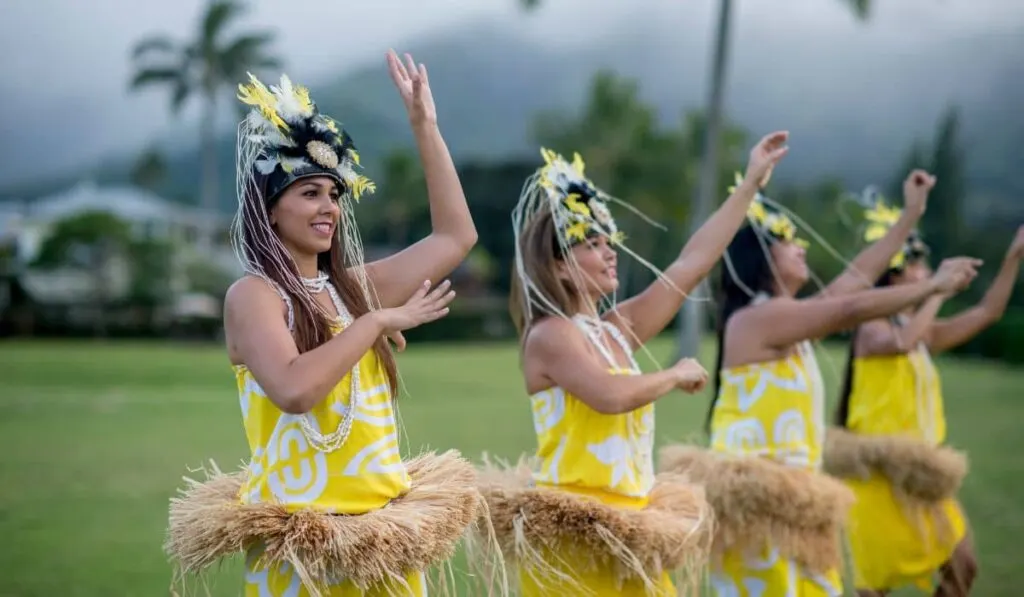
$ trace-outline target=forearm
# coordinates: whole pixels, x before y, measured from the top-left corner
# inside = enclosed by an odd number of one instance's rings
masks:
[[[413,126],[414,134],[421,159],[426,181],[432,227],[434,233],[449,237],[470,248],[476,242],[477,234],[453,160],[436,123],[422,123]]]
[[[997,321],[1004,314],[1018,276],[1021,265],[1021,259],[1014,255],[1007,255],[994,281],[987,291],[979,305],[985,312],[991,322]]]
[[[365,354],[383,334],[383,328],[375,311],[356,319],[350,326],[321,346],[300,355],[288,364],[274,385],[280,400],[279,407],[287,413],[307,413],[324,399]]]
[[[679,269],[686,272],[687,277],[694,276],[699,280],[708,274],[721,257],[736,233],[746,220],[746,213],[757,192],[756,182],[745,178],[729,197],[694,234],[685,245],[675,263],[685,263],[687,267]]]
[[[847,327],[853,327],[865,321],[891,316],[912,305],[917,304],[934,294],[938,290],[932,279],[916,283],[892,286],[880,289],[866,290],[850,295],[841,314],[841,319]]]
[[[915,314],[907,325],[895,332],[900,349],[909,350],[926,338],[943,303],[943,296],[933,295],[927,299],[919,310]]]
[[[904,243],[918,221],[918,217],[905,212],[897,222],[886,234],[883,238],[870,245],[860,252],[841,275],[828,286],[827,294],[834,296],[840,294],[859,291],[872,287],[886,270],[893,256],[901,250]]]
[[[633,411],[653,402],[673,390],[679,381],[675,372],[670,369],[647,374],[630,376],[614,376],[613,379],[618,387],[610,388],[610,393],[614,399],[614,409],[619,413],[625,413]]]

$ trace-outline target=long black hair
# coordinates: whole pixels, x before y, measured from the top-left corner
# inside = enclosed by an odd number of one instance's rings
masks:
[[[835,414],[835,424],[839,427],[846,428],[848,423],[850,395],[851,395],[855,363],[855,353],[858,328],[853,329],[850,340],[846,367]],[[875,288],[883,288],[893,285],[895,270],[889,268],[875,284]]]
[[[771,263],[766,251],[774,239],[769,235],[763,235],[749,225],[745,225],[735,236],[726,251],[718,285],[718,302],[720,306],[717,321],[718,351],[714,375],[713,393],[705,421],[705,430],[710,432],[710,425],[720,386],[724,349],[725,332],[728,321],[735,312],[749,305],[752,299],[751,293],[771,293],[774,278]]]

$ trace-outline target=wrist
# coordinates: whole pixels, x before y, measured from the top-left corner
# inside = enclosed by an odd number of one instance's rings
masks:
[[[372,310],[359,318],[366,321],[374,329],[375,335],[383,335],[386,331],[385,321],[386,317],[385,310]]]
[[[410,119],[410,125],[415,135],[428,134],[438,132],[438,124],[436,118],[432,118],[420,117],[422,118]]]
[[[753,200],[761,188],[760,184],[759,177],[755,177],[748,173],[744,177],[736,189],[737,193],[745,193],[749,195],[749,200]]]

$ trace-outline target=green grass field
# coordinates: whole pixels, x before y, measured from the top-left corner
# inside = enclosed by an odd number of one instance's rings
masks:
[[[0,596],[167,596],[171,571],[161,550],[168,500],[188,470],[211,458],[228,467],[247,457],[234,382],[222,347],[127,343],[7,342],[0,344],[0,522],[0,532],[9,539],[0,546]],[[974,528],[982,570],[974,594],[984,597],[1021,595],[1016,574],[1022,561],[1017,543],[1024,534],[1024,443],[1019,418],[1024,371],[987,363],[938,360],[944,378],[951,444],[969,450],[973,467],[961,496]],[[515,346],[505,345],[413,346],[400,358],[403,378],[411,393],[400,400],[400,416],[407,432],[406,450],[458,448],[473,459],[485,451],[511,458],[535,447],[528,405],[521,389]],[[674,394],[658,402],[658,443],[691,437],[699,428],[709,397]],[[240,595],[240,567],[235,563],[212,577],[212,595]],[[831,351],[821,364],[831,385],[844,364],[843,352]],[[669,344],[663,340],[652,345],[659,358],[668,354]],[[703,362],[714,363],[710,347]]]

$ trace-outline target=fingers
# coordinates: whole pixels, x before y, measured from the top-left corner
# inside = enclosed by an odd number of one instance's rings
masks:
[[[406,341],[403,334],[399,331],[395,331],[390,333],[388,336],[392,341],[394,343],[395,347],[398,352],[403,352],[407,345]]]
[[[406,62],[405,67],[409,75],[418,74],[418,69],[410,53],[406,53],[404,54]]]
[[[429,81],[427,71],[425,64],[419,63],[419,73],[420,77],[424,84],[429,85]]]
[[[788,140],[789,132],[787,131],[775,131],[766,135],[759,141],[758,146],[765,148],[766,150],[770,150],[783,144]]]
[[[422,284],[410,298],[406,303],[406,306],[416,301],[423,299],[427,294],[430,288],[431,284],[430,280],[425,280]]]
[[[408,81],[410,77],[409,73],[395,51],[392,48],[389,52],[389,63],[393,63],[396,70],[400,77],[400,80]]]
[[[451,284],[450,280],[445,280],[430,292],[424,299],[429,302],[436,301],[450,288]]]
[[[389,73],[396,85],[408,80],[408,76],[402,64],[393,49],[386,54]]]
[[[778,161],[787,154],[789,150],[789,146],[785,146],[769,153],[768,157],[772,164],[779,162]]]

